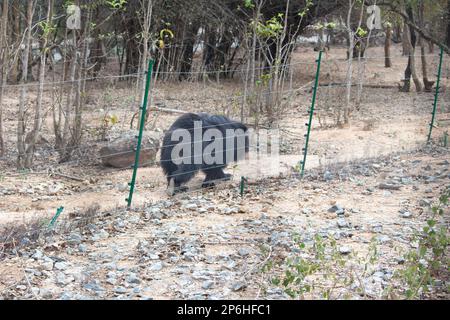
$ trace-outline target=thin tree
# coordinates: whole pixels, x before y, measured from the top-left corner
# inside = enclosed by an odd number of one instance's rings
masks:
[[[7,38],[8,34],[7,30],[8,24],[8,16],[9,0],[4,0],[3,3],[0,30],[0,158],[5,154],[5,145],[3,135],[3,102],[2,104],[3,97],[4,87],[6,84],[7,76],[7,68],[5,68],[5,58],[7,51]]]
[[[32,131],[27,135],[26,144],[25,167],[29,167],[32,165],[33,159],[36,143],[40,134],[42,123],[42,103],[44,88],[46,64],[47,59],[48,49],[49,36],[53,28],[52,24],[53,16],[53,0],[48,0],[47,17],[45,23],[41,23],[42,33],[43,31],[42,40],[41,53],[40,57],[39,78],[38,77],[39,84],[37,98],[35,106],[34,115],[34,125]]]
[[[17,164],[18,168],[24,168],[25,166],[26,145],[25,142],[25,132],[26,126],[25,111],[27,104],[28,100],[27,93],[27,87],[26,83],[28,79],[28,70],[31,42],[32,20],[34,12],[34,1],[29,0],[27,7],[26,21],[25,38],[25,42],[24,47],[22,51],[22,73],[20,81],[21,87],[19,101],[18,119],[17,136],[17,147],[18,151]]]
[[[390,22],[386,22],[385,24],[386,32],[385,45],[384,49],[385,53],[385,67],[387,68],[391,68],[392,66],[391,53],[390,55],[391,49],[392,27],[392,25]]]

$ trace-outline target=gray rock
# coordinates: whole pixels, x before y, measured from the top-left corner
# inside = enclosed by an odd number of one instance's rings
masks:
[[[438,178],[434,176],[428,176],[426,177],[425,178],[425,184],[433,183],[437,181]]]
[[[351,251],[352,251],[350,247],[345,246],[341,246],[340,248],[339,246],[339,251],[342,255],[346,255],[351,253]]]
[[[43,254],[42,251],[36,249],[34,254],[32,256],[33,259],[38,260],[43,258]]]
[[[55,268],[61,271],[66,270],[68,266],[67,263],[63,262],[56,262],[54,265]]]
[[[403,218],[412,218],[413,214],[411,212],[407,211],[400,211],[400,216]]]
[[[233,284],[231,289],[236,292],[236,291],[240,291],[244,289],[245,287],[246,289],[246,284],[242,282],[238,282]]]
[[[377,241],[381,244],[383,244],[391,241],[391,238],[389,236],[385,235],[378,235],[376,238]]]
[[[162,262],[158,262],[156,263],[151,265],[149,269],[151,271],[159,271],[163,269],[163,265]]]
[[[80,244],[83,238],[82,237],[79,233],[71,233],[68,237],[67,242],[71,244]]]
[[[92,240],[95,241],[106,239],[109,237],[109,233],[105,230],[103,229],[97,232],[97,233],[93,235]]]
[[[184,206],[185,209],[194,210],[198,208],[197,204],[195,203],[189,203]]]
[[[409,185],[413,183],[413,179],[410,177],[402,177],[400,181],[401,181],[401,183],[405,185]]]
[[[334,178],[334,176],[330,171],[326,171],[323,175],[323,179],[328,182],[328,181],[332,181]]]
[[[142,281],[134,274],[131,274],[126,278],[126,282],[132,284],[138,284]]]
[[[231,214],[235,214],[239,212],[239,209],[236,207],[227,207],[223,209],[222,208],[222,213],[227,215]]]
[[[60,272],[57,272],[55,276],[56,278],[56,284],[59,285],[63,286],[67,284],[68,282],[68,281],[64,273]]]
[[[349,227],[349,223],[343,218],[339,218],[337,221],[337,226],[340,228],[345,228]]]
[[[242,248],[238,250],[238,254],[243,257],[248,256],[250,254],[250,250],[246,248]]]
[[[337,204],[328,209],[328,212],[335,213],[338,215],[343,215],[345,213],[345,209],[339,205]]]
[[[92,281],[94,282],[90,282],[84,285],[83,288],[90,291],[101,292],[106,290],[97,283],[98,282]]]
[[[127,292],[127,289],[121,286],[114,288],[114,292],[118,294],[123,294]]]
[[[203,289],[208,290],[206,289],[211,289],[213,287],[214,283],[215,282],[211,280],[207,280],[203,282],[202,287]]]
[[[127,191],[129,186],[128,185],[127,183],[119,183],[118,185],[117,183],[117,188],[119,192],[123,192]]]
[[[72,293],[70,292],[64,292],[59,298],[59,300],[70,300],[74,299],[74,297]]]

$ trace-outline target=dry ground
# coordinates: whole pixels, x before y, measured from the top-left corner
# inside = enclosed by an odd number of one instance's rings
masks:
[[[364,253],[372,237],[378,238],[382,258],[376,265],[374,273],[386,270],[383,281],[373,280],[373,274],[367,275],[367,293],[362,298],[377,298],[388,284],[400,254],[393,249],[408,249],[411,236],[429,214],[429,204],[449,182],[448,148],[436,153],[415,151],[426,144],[433,93],[399,93],[396,85],[402,77],[406,61],[401,55],[399,46],[394,48],[393,69],[385,69],[381,48],[369,48],[365,82],[372,85],[387,85],[393,88],[365,88],[362,109],[354,114],[350,126],[344,128],[330,127],[314,119],[305,181],[290,176],[300,156],[311,93],[307,86],[294,94],[292,107],[281,121],[281,178],[260,179],[268,161],[242,163],[229,170],[235,178],[212,191],[194,191],[202,179],[193,180],[191,193],[171,200],[165,193],[165,180],[158,166],[139,169],[134,204],[137,209],[129,213],[115,207],[122,207],[128,194],[127,182],[131,179],[131,170],[117,170],[101,167],[96,151],[104,142],[91,139],[70,164],[56,164],[57,154],[45,143],[39,150],[34,172],[19,172],[14,169],[14,151],[0,162],[0,224],[15,223],[43,217],[50,218],[59,206],[64,206],[62,221],[97,204],[104,210],[113,212],[111,216],[103,216],[84,229],[70,230],[69,235],[57,234],[36,248],[23,249],[18,256],[10,256],[0,264],[0,296],[7,298],[211,298],[287,298],[278,288],[267,287],[264,276],[258,271],[265,259],[259,246],[265,244],[272,248],[274,256],[288,254],[293,233],[301,233],[306,239],[318,233],[337,238],[340,246],[349,246],[354,253]],[[236,82],[226,81],[219,83],[158,83],[154,93],[154,102],[165,102],[167,107],[191,111],[203,111],[238,114],[238,97],[242,89]],[[90,119],[87,130],[95,130],[106,112],[119,115],[120,123],[108,133],[114,138],[127,128],[136,107],[131,105],[130,89],[120,84],[110,87],[97,83],[90,93],[90,101],[85,114]],[[341,83],[345,77],[345,50],[333,49],[325,57],[321,83]],[[309,48],[299,48],[295,55],[296,69],[293,87],[301,87],[313,79],[315,53]],[[342,102],[343,90],[325,86],[319,88],[318,113],[328,124],[333,123],[334,105]],[[13,89],[7,94],[6,133],[10,150],[14,149],[16,96]],[[450,84],[445,77],[438,119],[449,119]],[[347,226],[337,227],[339,217],[326,211],[336,203],[345,208]],[[160,114],[155,122],[157,129],[165,130],[177,116]],[[361,298],[355,288],[336,291],[334,298]],[[397,181],[402,187],[397,191],[380,190],[376,186],[385,181]],[[241,175],[249,178],[248,194],[241,200],[238,188]],[[51,116],[46,119],[45,135],[51,142]],[[442,126],[434,130],[436,142],[448,128]],[[398,218],[401,209],[412,211],[411,219]],[[54,172],[81,178],[83,182],[60,176]],[[430,69],[437,64],[433,57]]]

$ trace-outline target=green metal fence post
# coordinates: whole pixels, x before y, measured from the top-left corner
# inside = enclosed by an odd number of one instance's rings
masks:
[[[130,189],[129,195],[126,200],[128,204],[128,208],[130,208],[134,191],[136,179],[137,171],[139,165],[139,161],[143,132],[145,124],[145,119],[147,111],[147,104],[151,83],[154,60],[150,60],[149,62],[146,80],[146,84],[144,98],[142,107],[140,108],[141,112],[139,131],[138,139],[135,154],[135,163],[133,167],[133,173],[131,182],[129,183]]]
[[[49,228],[53,227],[57,219],[60,215],[64,209],[65,208],[61,206],[61,207],[58,208],[56,213],[49,224]]]
[[[439,66],[437,78],[435,95],[433,107],[431,123],[430,124],[429,135],[428,133],[427,143],[430,143],[431,140],[432,130],[434,126],[435,119],[438,102],[439,97],[440,83],[442,71],[442,67],[443,61],[444,51],[443,47],[441,47],[440,52]]]
[[[313,89],[313,95],[312,99],[311,108],[309,112],[309,122],[305,124],[308,128],[307,133],[305,136],[306,137],[305,148],[303,148],[304,154],[304,156],[303,161],[300,161],[301,167],[301,177],[305,176],[304,175],[305,168],[308,149],[309,140],[311,131],[313,115],[314,115],[315,104],[317,95],[317,92],[319,81],[320,70],[323,51],[321,51],[320,50],[318,59],[316,60],[317,64],[317,68],[316,72],[315,83]]]

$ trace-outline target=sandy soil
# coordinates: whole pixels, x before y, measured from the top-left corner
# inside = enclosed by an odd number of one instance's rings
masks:
[[[392,265],[394,257],[393,247],[404,247],[412,231],[424,220],[427,209],[417,204],[420,199],[435,199],[439,191],[449,182],[447,166],[440,164],[449,157],[446,152],[435,155],[415,151],[425,146],[434,93],[399,93],[396,87],[404,71],[407,59],[401,56],[400,47],[394,47],[393,69],[385,69],[381,48],[368,49],[368,61],[365,71],[367,84],[392,86],[392,88],[364,88],[362,110],[354,112],[350,125],[345,127],[334,126],[337,105],[341,104],[344,91],[328,86],[320,87],[317,107],[321,122],[314,118],[307,164],[307,180],[290,179],[299,160],[304,143],[305,126],[311,95],[310,88],[301,89],[293,98],[292,106],[281,121],[282,135],[279,171],[274,174],[268,170],[275,160],[271,159],[239,163],[227,171],[234,174],[233,181],[222,184],[212,191],[197,190],[202,180],[200,175],[190,183],[191,190],[186,201],[182,196],[175,198],[174,215],[157,222],[141,218],[149,207],[171,199],[165,194],[166,181],[159,167],[139,168],[133,207],[144,208],[131,213],[127,219],[137,216],[138,221],[115,234],[110,225],[110,236],[96,241],[86,240],[87,253],[75,254],[61,248],[49,248],[45,254],[59,256],[71,266],[65,277],[75,277],[66,287],[55,284],[54,275],[36,276],[32,286],[51,290],[54,299],[68,290],[89,295],[75,274],[86,267],[100,262],[89,256],[118,255],[117,265],[126,272],[138,272],[143,283],[139,296],[158,298],[193,298],[197,292],[204,297],[246,298],[265,297],[258,283],[251,283],[249,278],[262,261],[258,245],[276,232],[301,230],[313,234],[335,222],[336,217],[326,211],[331,205],[338,203],[347,209],[354,236],[340,241],[359,253],[367,250],[367,243],[374,234],[369,227],[374,224],[382,224],[384,234],[395,240],[380,244],[385,256],[382,265]],[[0,160],[0,225],[27,221],[37,217],[51,217],[59,206],[64,206],[63,221],[72,213],[81,212],[98,203],[103,211],[125,206],[131,170],[117,170],[102,167],[95,151],[105,142],[92,139],[86,144],[87,148],[68,164],[57,164],[57,153],[46,143],[39,148],[34,172],[19,172],[14,169],[14,152]],[[230,81],[218,83],[158,83],[153,101],[165,103],[167,107],[191,111],[205,111],[238,114],[232,99],[242,88]],[[130,99],[129,88],[117,86],[113,89],[93,91],[86,113],[90,120],[87,130],[95,130],[106,112],[118,115],[120,122],[109,134],[114,137],[127,128],[135,109],[131,104],[123,108]],[[334,49],[325,55],[321,83],[341,83],[345,77],[345,50]],[[172,251],[181,256],[180,247],[191,242],[198,246],[202,257],[182,264],[191,271],[185,273],[178,270],[180,263],[171,261],[171,250],[158,243],[158,238],[168,242],[172,231],[180,245]],[[298,64],[293,83],[299,87],[312,80],[315,70],[314,65],[301,65],[314,61],[316,53],[309,48],[298,48],[293,62]],[[29,258],[11,257],[0,266],[0,291],[23,279],[23,272],[18,272],[17,266],[26,262]],[[450,97],[449,80],[444,78],[437,124],[433,137],[437,143],[448,127]],[[142,256],[138,248],[144,240],[154,246],[166,267],[154,272],[139,269]],[[371,159],[366,165],[373,172],[368,176],[352,174],[342,180],[335,168],[352,163],[364,163]],[[391,177],[415,177],[414,183],[405,185],[398,191],[388,193],[375,187]],[[8,145],[13,151],[15,134],[14,112],[12,106],[4,119]],[[159,114],[155,123],[159,130],[166,130],[176,115]],[[248,194],[243,201],[237,194],[241,175],[249,178]],[[229,261],[223,256],[237,262],[230,279],[217,275]],[[428,184],[420,178],[428,163],[434,170],[430,175],[442,177]],[[398,211],[406,207],[415,212],[411,220],[399,221]],[[205,208],[206,212],[191,211],[184,206],[196,201],[196,197],[201,198],[198,207]],[[103,283],[109,270],[105,268],[95,271],[94,278]],[[92,297],[114,297],[113,285],[106,284],[106,292]],[[18,101],[11,89],[6,95],[8,105],[14,106]],[[46,118],[45,135],[51,141],[51,115]],[[182,278],[208,269],[213,276],[203,275],[187,280]],[[215,282],[214,290],[202,289],[202,283],[210,278]],[[106,226],[115,223],[114,216],[97,222]],[[243,291],[229,288],[242,281],[247,283]],[[237,253],[241,247],[249,248],[251,254],[243,256]],[[400,153],[392,163],[380,159]],[[324,182],[322,177],[328,170],[334,177]],[[225,209],[239,207],[237,212],[224,214]],[[83,180],[78,181],[58,175],[57,172]],[[430,69],[436,66],[437,61],[434,57],[430,62]],[[265,175],[272,176],[270,180],[261,180]],[[374,169],[370,163],[383,164]],[[255,220],[266,226],[253,224]],[[366,226],[358,230],[354,226]]]

